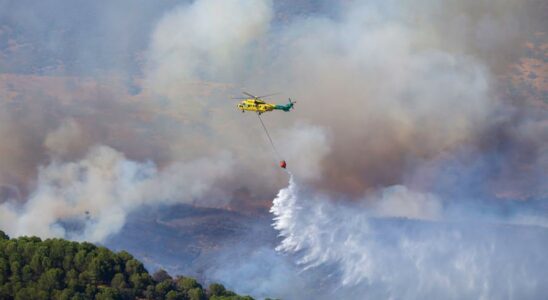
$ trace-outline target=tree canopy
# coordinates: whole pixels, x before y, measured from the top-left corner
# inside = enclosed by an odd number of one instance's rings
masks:
[[[141,262],[125,251],[115,253],[104,247],[97,246],[86,242],[81,243],[58,239],[50,239],[42,240],[36,237],[22,237],[11,240],[4,232],[0,231],[0,299],[56,299],[71,300],[102,299],[106,300],[141,299],[221,300],[253,300],[248,296],[240,296],[226,289],[221,284],[211,284],[206,290],[193,278],[179,276],[172,278],[167,272],[160,270],[151,276]]]

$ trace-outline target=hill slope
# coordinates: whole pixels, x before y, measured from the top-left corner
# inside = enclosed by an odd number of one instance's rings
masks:
[[[42,240],[36,237],[25,237],[10,239],[4,232],[0,231],[0,299],[178,299],[201,300],[248,300],[253,298],[246,296],[240,296],[226,290],[221,284],[212,284],[205,290],[195,279],[179,276],[173,279],[164,271],[160,271],[151,276],[140,262],[127,252],[123,251],[115,253],[104,247],[99,247],[89,243],[80,243],[57,239]]]

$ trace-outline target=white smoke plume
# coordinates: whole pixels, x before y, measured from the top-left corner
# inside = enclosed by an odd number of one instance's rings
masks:
[[[188,93],[188,87],[184,85],[190,81],[209,80],[213,79],[234,81],[236,76],[242,72],[238,70],[245,68],[249,60],[253,59],[248,47],[267,31],[272,17],[272,4],[270,0],[253,1],[249,0],[200,0],[188,5],[182,5],[165,15],[157,26],[152,38],[148,59],[148,77],[150,88],[161,95],[166,96],[175,102],[183,94]]]
[[[40,168],[35,190],[24,204],[11,201],[0,204],[0,227],[12,236],[35,235],[42,237],[58,237],[95,242],[101,242],[110,235],[117,233],[124,226],[126,217],[134,210],[145,205],[164,203],[192,203],[206,195],[213,196],[215,192],[214,183],[228,175],[232,162],[230,156],[224,154],[215,159],[204,159],[187,162],[176,163],[160,170],[151,162],[138,162],[129,160],[121,153],[107,146],[96,146],[91,149],[84,159],[72,162],[53,161],[48,165]]]

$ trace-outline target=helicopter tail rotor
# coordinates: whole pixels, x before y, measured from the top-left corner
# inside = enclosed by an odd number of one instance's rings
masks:
[[[292,109],[297,102],[298,101],[292,101],[291,98],[288,98],[289,104],[288,103],[289,109]]]

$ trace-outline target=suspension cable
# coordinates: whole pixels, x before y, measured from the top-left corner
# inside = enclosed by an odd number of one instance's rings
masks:
[[[265,132],[276,155],[279,161],[280,159],[281,161],[281,156],[274,144],[272,139],[260,115],[261,114],[257,114],[261,124]]]

